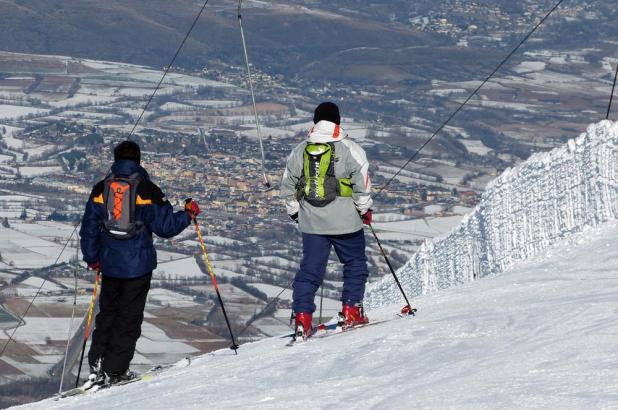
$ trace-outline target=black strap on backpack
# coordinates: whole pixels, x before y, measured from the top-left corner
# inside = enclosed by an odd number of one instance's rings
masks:
[[[106,213],[104,224],[104,228],[109,235],[115,239],[125,240],[134,238],[144,229],[144,225],[143,221],[135,221],[135,213],[138,187],[143,178],[140,173],[134,173],[127,177],[110,174],[104,181],[104,187],[103,196]]]

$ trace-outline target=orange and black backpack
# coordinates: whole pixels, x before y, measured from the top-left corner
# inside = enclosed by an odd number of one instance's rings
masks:
[[[136,200],[138,187],[144,178],[139,173],[135,173],[127,177],[117,176],[112,174],[105,178],[104,183],[103,197],[106,216],[104,223],[104,227],[108,234],[116,239],[131,239],[137,236],[144,228],[144,222],[135,220]]]

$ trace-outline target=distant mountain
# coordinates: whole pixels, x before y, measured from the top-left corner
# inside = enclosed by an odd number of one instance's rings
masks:
[[[35,0],[12,0],[0,2],[0,32],[0,49],[17,52],[69,55],[79,57],[127,62],[162,67],[167,64],[200,8],[201,2],[190,0],[165,1],[161,0],[103,1],[86,0],[78,2],[63,0],[43,2]],[[257,7],[251,2],[246,5],[244,18],[251,57],[261,68],[276,72],[299,73],[306,66],[327,59],[345,50],[361,47],[383,50],[412,46],[427,46],[439,44],[438,36],[420,33],[363,17],[352,17],[284,3],[272,6]],[[240,36],[236,14],[236,1],[226,1],[222,6],[220,1],[208,6],[177,61],[180,66],[195,68],[212,65],[242,64],[242,56]],[[348,61],[336,61],[339,66],[346,65]]]
[[[336,2],[321,0],[268,1],[245,1],[244,18],[251,59],[260,70],[310,81],[333,80],[355,84],[412,83],[430,79],[451,80],[467,79],[487,70],[484,63],[498,60],[552,5],[553,1],[521,2],[485,0],[472,3],[453,0],[438,2],[424,0],[411,2],[402,0],[370,1],[345,0]],[[203,3],[195,0],[143,0],[71,1],[5,0],[0,3],[0,50],[61,55],[144,64],[155,67],[165,67]],[[177,61],[178,66],[190,68],[223,67],[243,64],[235,0],[224,0],[210,3]],[[584,1],[573,4],[566,3],[546,24],[550,27],[537,35],[536,46],[581,48],[601,46],[596,43],[618,38],[618,29],[614,23],[617,11],[605,2]],[[471,43],[464,47],[458,42],[469,38]],[[488,43],[477,39],[494,38]]]

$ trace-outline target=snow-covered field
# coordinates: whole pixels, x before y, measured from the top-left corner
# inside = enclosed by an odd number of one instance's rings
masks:
[[[402,305],[396,304],[368,313],[372,321],[389,320],[384,323],[289,348],[284,346],[286,340],[275,338],[241,346],[237,357],[226,349],[196,358],[190,367],[166,372],[154,380],[115,388],[92,395],[58,401],[50,400],[22,407],[30,409],[104,409],[134,405],[151,409],[202,409],[208,402],[208,408],[225,409],[330,409],[334,408],[373,409],[618,409],[618,357],[616,350],[618,323],[614,317],[618,309],[618,284],[615,273],[618,256],[618,223],[612,222],[561,243],[542,255],[503,274],[414,299],[419,311],[416,318],[394,319],[392,313]]]
[[[39,268],[53,264],[58,256],[61,252],[63,245],[21,232],[15,229],[0,227],[0,252],[5,262],[17,268]],[[64,251],[60,257],[59,262],[68,262],[74,255],[74,251]],[[62,232],[58,234],[61,236]]]
[[[5,104],[0,104],[0,119],[13,119],[22,117],[27,115],[34,114],[40,114],[49,112],[49,110],[26,106],[9,105]]]
[[[62,174],[63,172],[62,167],[58,166],[38,167],[34,166],[24,166],[19,168],[20,173],[25,177],[33,177],[45,175],[56,174]]]
[[[27,317],[24,325],[20,327],[18,332],[15,332],[14,338],[17,342],[26,343],[32,345],[45,345],[48,337],[52,340],[60,341],[62,340],[66,340],[68,328],[70,323],[70,317],[57,317],[53,318],[47,317]]]
[[[428,217],[424,219],[417,219],[404,221],[390,222],[377,222],[373,224],[374,228],[380,232],[379,237],[385,240],[422,240],[439,236],[447,232],[454,227],[458,225],[462,218],[460,215],[445,217]]]
[[[142,354],[156,354],[162,352],[166,352],[170,354],[187,354],[199,352],[198,350],[180,341],[169,338],[163,330],[145,321],[142,326],[142,336],[138,341],[136,350]]]
[[[485,155],[493,150],[484,145],[480,140],[461,139],[458,141],[465,145],[466,149],[470,152],[480,155]]]
[[[197,277],[199,278],[204,276],[194,257],[190,256],[168,262],[159,263],[152,277],[161,279],[169,277],[174,278],[193,278]]]
[[[273,285],[261,283],[248,283],[252,286],[265,293],[270,298],[278,297],[281,300],[288,301],[291,305],[293,298],[292,299],[293,289],[284,289],[281,287]],[[337,314],[341,308],[341,301],[324,297],[322,301],[322,312],[324,318],[330,318]],[[290,318],[292,312],[291,309],[278,309],[275,315],[277,317],[285,320]],[[315,314],[316,318],[319,313],[320,303],[320,292],[318,291],[314,301],[317,310]]]
[[[161,288],[150,289],[150,291],[148,294],[148,302],[163,306],[184,307],[189,307],[197,305],[193,301],[193,297],[169,290]]]

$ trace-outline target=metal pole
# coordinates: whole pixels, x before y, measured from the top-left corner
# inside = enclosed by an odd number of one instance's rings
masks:
[[[241,36],[245,62],[246,66],[250,91],[253,106],[256,125],[256,129],[261,153],[261,167],[264,184],[267,190],[271,190],[271,185],[266,174],[265,165],[265,157],[264,150],[256,104],[253,81],[251,72],[243,27],[241,10],[242,8],[242,0],[239,0],[238,7],[238,18]]]
[[[77,297],[77,277],[79,252],[79,248],[76,247],[76,258],[74,270],[74,298],[70,323],[67,337],[67,341],[61,376],[60,384],[58,394],[62,393],[63,386],[66,367],[70,342],[72,334],[73,323],[75,314]]]

